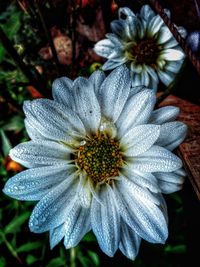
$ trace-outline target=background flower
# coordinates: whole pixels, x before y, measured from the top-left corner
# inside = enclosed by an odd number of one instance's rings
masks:
[[[95,45],[94,49],[97,54],[108,59],[103,66],[103,70],[108,70],[113,69],[122,64],[126,63],[131,71],[132,82],[133,86],[144,85],[155,90],[157,89],[159,79],[167,86],[171,83],[179,71],[184,59],[184,54],[180,47],[168,28],[164,23],[160,16],[155,14],[151,8],[147,5],[144,5],[141,9],[140,13],[135,15],[129,8],[119,8],[119,19],[112,22],[111,27],[113,33],[106,34],[107,39],[101,40]],[[186,32],[183,27],[178,27],[179,32],[185,37],[186,36]],[[169,10],[166,10],[167,15],[170,16]]]
[[[118,248],[129,258],[134,259],[139,249],[141,238],[154,243],[164,243],[168,237],[167,222],[167,211],[165,201],[160,192],[173,192],[179,189],[182,182],[180,170],[182,164],[181,160],[169,151],[181,143],[187,130],[183,123],[172,122],[178,111],[172,107],[163,108],[153,112],[156,97],[153,91],[142,87],[138,88],[132,88],[128,69],[123,65],[113,71],[106,79],[103,72],[97,70],[87,79],[80,77],[73,82],[67,78],[57,79],[53,84],[53,100],[43,99],[24,102],[25,123],[28,134],[32,140],[18,145],[10,153],[11,158],[30,169],[24,171],[10,179],[5,185],[4,193],[19,200],[34,200],[39,201],[32,213],[29,224],[31,231],[38,233],[50,231],[50,241],[52,249],[63,237],[65,247],[70,248],[76,246],[85,234],[92,229],[102,250],[109,256],[113,256]],[[169,136],[165,133],[174,132]]]

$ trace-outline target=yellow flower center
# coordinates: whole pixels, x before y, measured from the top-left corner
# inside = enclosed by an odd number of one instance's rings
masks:
[[[139,65],[146,64],[152,66],[150,67],[155,67],[156,63],[158,57],[160,52],[160,48],[156,42],[157,41],[152,38],[144,38],[135,43],[129,43],[126,50],[126,56],[130,61],[134,61],[135,64],[141,64]]]
[[[115,177],[119,175],[119,171],[121,166],[122,166],[123,160],[122,154],[119,145],[118,141],[102,134],[98,135],[94,135],[89,141],[87,141],[85,145],[79,147],[76,162],[80,169],[85,171],[90,178],[91,178],[94,183],[108,182],[111,177]]]

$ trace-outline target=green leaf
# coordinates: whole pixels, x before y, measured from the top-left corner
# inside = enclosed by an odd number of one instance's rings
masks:
[[[10,121],[5,125],[3,127],[4,130],[7,131],[13,131],[20,132],[24,127],[24,121],[22,117],[18,115],[13,117],[12,117]]]
[[[5,157],[8,156],[9,152],[12,147],[12,146],[8,138],[3,130],[1,130],[0,133],[2,141],[2,150]]]
[[[96,242],[96,238],[92,232],[91,230],[90,232],[86,234],[82,240],[82,241],[89,242]]]
[[[60,258],[54,258],[56,259],[52,259],[48,264],[46,267],[60,267],[64,266],[65,262],[62,262],[64,261]]]
[[[0,256],[0,267],[6,267],[6,259],[2,256]]]
[[[5,55],[5,51],[4,47],[0,44],[0,64],[4,59]]]
[[[172,245],[167,245],[164,250],[166,253],[175,253],[182,254],[186,252],[186,245],[180,244],[181,245],[170,246]]]
[[[26,212],[24,213],[23,213],[17,217],[15,217],[5,228],[4,234],[5,232],[5,234],[12,233],[16,233],[20,228],[22,224],[26,222],[30,215],[30,212]]]
[[[25,244],[24,244],[20,246],[17,250],[18,253],[25,252],[27,252],[37,249],[42,246],[42,243],[40,242],[30,242]]]
[[[26,258],[26,262],[28,265],[32,265],[34,263],[38,260],[35,256],[31,255],[28,255]]]
[[[99,266],[100,264],[99,258],[97,254],[94,252],[89,250],[88,253],[88,254],[92,261],[95,266]]]

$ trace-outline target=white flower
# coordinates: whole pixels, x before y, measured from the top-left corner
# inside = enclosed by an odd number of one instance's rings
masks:
[[[107,38],[100,41],[95,45],[94,50],[97,54],[108,59],[103,66],[103,70],[108,70],[113,69],[122,64],[126,63],[131,72],[133,86],[144,85],[155,90],[157,89],[159,79],[167,86],[172,82],[175,76],[179,71],[184,59],[184,55],[177,42],[159,15],[156,15],[148,5],[144,5],[141,9],[140,13],[135,15],[129,8],[119,8],[119,20],[114,20],[111,24],[111,28],[113,32],[106,35]],[[186,31],[182,27],[178,27],[179,32],[184,36],[186,35]],[[165,12],[169,15],[169,11]]]
[[[163,108],[153,111],[156,98],[154,91],[142,87],[132,88],[128,69],[123,65],[116,69],[106,78],[102,71],[96,71],[87,79],[80,77],[73,82],[67,78],[57,79],[53,84],[53,100],[43,99],[24,102],[25,121],[26,129],[32,141],[20,144],[11,150],[10,155],[13,159],[29,169],[22,172],[9,179],[4,188],[4,193],[19,200],[30,200],[39,201],[32,213],[29,224],[30,230],[37,233],[50,231],[50,242],[52,249],[63,237],[65,247],[70,248],[76,246],[86,233],[92,229],[102,250],[109,256],[113,256],[118,248],[129,258],[134,259],[137,255],[142,238],[153,243],[164,243],[168,235],[166,205],[161,193],[169,193],[178,190],[182,181],[179,174],[182,163],[180,159],[169,151],[181,143],[186,133],[186,126],[182,123],[173,121],[179,112],[173,107]]]

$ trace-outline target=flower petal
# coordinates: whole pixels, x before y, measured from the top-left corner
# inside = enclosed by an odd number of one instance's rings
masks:
[[[157,179],[150,173],[141,172],[136,170],[132,170],[131,165],[130,167],[128,163],[127,165],[124,166],[121,172],[122,172],[124,176],[126,176],[129,180],[135,184],[144,188],[148,188],[151,191],[155,193],[156,193],[160,192],[160,188],[159,190]]]
[[[167,107],[162,107],[158,109],[153,111],[151,116],[149,120],[149,123],[156,124],[161,124],[163,123],[172,121],[176,119],[180,112],[180,109],[178,107],[172,106],[165,106]]]
[[[100,70],[96,70],[98,71],[94,71],[89,78],[89,81],[93,84],[95,95],[98,96],[98,92],[101,85],[105,79],[106,77],[104,72]]]
[[[148,125],[141,125],[133,127],[124,135],[122,137],[120,141],[121,143],[122,148],[124,151],[124,155],[129,157],[130,156],[136,156],[141,154],[148,150],[156,141],[158,139],[160,132],[160,126],[151,124],[146,124]]]
[[[42,135],[48,139],[56,140],[66,142],[64,143],[70,144],[75,142],[75,137],[81,137],[85,136],[85,130],[84,126],[82,122],[75,112],[74,112],[69,108],[63,105],[51,100],[45,99],[40,99],[32,101],[25,101],[23,106],[26,117],[27,122],[29,126],[29,135],[31,127],[36,128],[40,135]],[[35,133],[33,131],[33,136]]]
[[[158,184],[160,188],[162,191],[162,193],[167,194],[173,193],[181,189],[183,184],[184,180],[185,173],[183,172],[180,173],[179,170],[174,172],[168,173],[160,172],[154,173],[155,176],[158,180]]]
[[[187,127],[184,123],[177,121],[173,121],[175,122],[169,122],[162,125],[161,126],[160,136],[156,142],[157,145],[164,147],[169,150],[171,151],[177,147],[182,143],[186,136],[187,132]]]
[[[72,89],[73,81],[70,79],[66,77],[62,77],[55,80],[52,85],[52,91],[53,99],[59,103],[60,103],[69,107],[72,107],[73,103],[73,96],[71,91]]]
[[[140,11],[140,15],[142,18],[143,19],[149,21],[154,17],[155,17],[155,12],[151,9],[149,5],[143,5]]]
[[[172,153],[164,148],[157,146],[152,146],[149,150],[138,156],[133,158],[131,163],[128,164],[131,164],[133,169],[139,170],[145,172],[158,172],[160,171],[165,172],[169,172],[174,171],[182,167],[182,163],[180,159]]]
[[[156,96],[154,92],[150,90],[146,89],[136,94],[129,98],[126,104],[123,109],[119,118],[116,123],[116,124],[118,128],[120,138],[121,137],[131,128],[139,124],[143,124],[147,122],[150,116],[156,101]]]
[[[148,36],[154,36],[160,29],[164,23],[164,22],[160,16],[158,15],[157,15],[153,17],[149,23],[148,26],[147,30],[148,32],[147,31]]]
[[[183,52],[181,51],[183,50],[181,50],[177,48],[178,49],[168,49],[163,51],[162,54],[162,58],[163,56],[166,60],[171,61],[177,61],[181,60],[185,57]]]
[[[164,70],[166,71],[157,70],[158,75],[163,84],[167,86],[174,80],[175,76],[175,74],[171,72]]]
[[[135,231],[130,228],[126,223],[122,223],[121,226],[121,239],[120,241],[119,248],[125,256],[132,260],[134,260],[138,253],[141,241],[141,237],[138,236],[135,232]]]
[[[108,188],[108,185],[107,187],[102,189],[100,196],[103,204],[100,204],[94,197],[93,199],[91,209],[91,220],[92,228],[100,246],[104,253],[108,254],[107,255],[112,257],[118,248],[119,244],[120,232],[120,221],[118,213],[115,205],[111,205],[112,201],[112,195],[110,195]]]
[[[125,21],[121,20],[115,20],[111,22],[110,26],[113,33],[117,35],[121,38],[123,39],[126,38],[126,33],[125,31],[126,25]]]
[[[156,243],[165,243],[168,235],[167,222],[165,217],[168,214],[164,214],[163,204],[160,200],[161,195],[158,193],[157,201],[159,205],[153,202],[155,197],[151,194],[153,198],[148,200],[147,194],[149,194],[148,190],[141,192],[129,187],[129,184],[123,182],[119,182],[115,190],[116,202],[119,208],[120,213],[124,221],[142,238],[149,242]]]
[[[50,141],[40,140],[38,143],[36,142],[31,141],[19,144],[17,146],[10,150],[10,157],[15,161],[23,165],[28,168],[32,167],[47,166],[52,165],[56,166],[61,165],[66,165],[70,160],[70,154],[72,151],[67,147],[58,143]]]
[[[29,226],[31,231],[37,233],[41,233],[47,231],[56,227],[62,224],[66,219],[66,215],[68,211],[75,202],[77,205],[77,200],[75,188],[76,188],[76,184],[77,174],[73,174],[70,176],[57,186],[38,202],[33,211],[29,221]]]
[[[24,171],[14,176],[8,180],[3,190],[4,193],[16,199],[23,200],[27,200],[32,201],[39,200],[52,190],[52,188],[56,186],[65,179],[66,179],[75,171],[75,167],[66,163],[66,166],[48,166],[35,168]]]
[[[68,249],[77,245],[87,232],[91,229],[90,218],[90,209],[87,209],[83,208],[76,203],[74,205],[71,209],[67,214],[65,224],[64,223],[66,232],[65,230],[64,244],[66,249]]]
[[[126,60],[121,59],[121,61],[118,61],[108,60],[103,64],[102,69],[106,71],[107,70],[111,70],[116,68],[123,64],[125,61]]]
[[[100,103],[101,101],[102,113],[103,115],[114,122],[117,120],[121,112],[128,97],[130,90],[131,82],[129,72],[129,70],[123,65],[112,71],[109,75],[104,81],[100,89],[99,95]]]
[[[65,234],[65,225],[64,223],[52,229],[50,229],[49,237],[50,245],[51,249],[52,249],[61,241]]]
[[[93,84],[88,80],[84,78],[80,77],[74,81],[73,89],[74,93],[74,100],[76,105],[75,106],[78,114],[84,124],[85,127],[87,131],[87,133],[96,133],[99,127],[99,125],[101,117],[101,113],[99,103],[95,94]]]
[[[104,39],[96,43],[94,47],[94,51],[99,55],[106,58],[109,57],[110,54],[114,51],[115,51],[115,44],[109,39]]]

